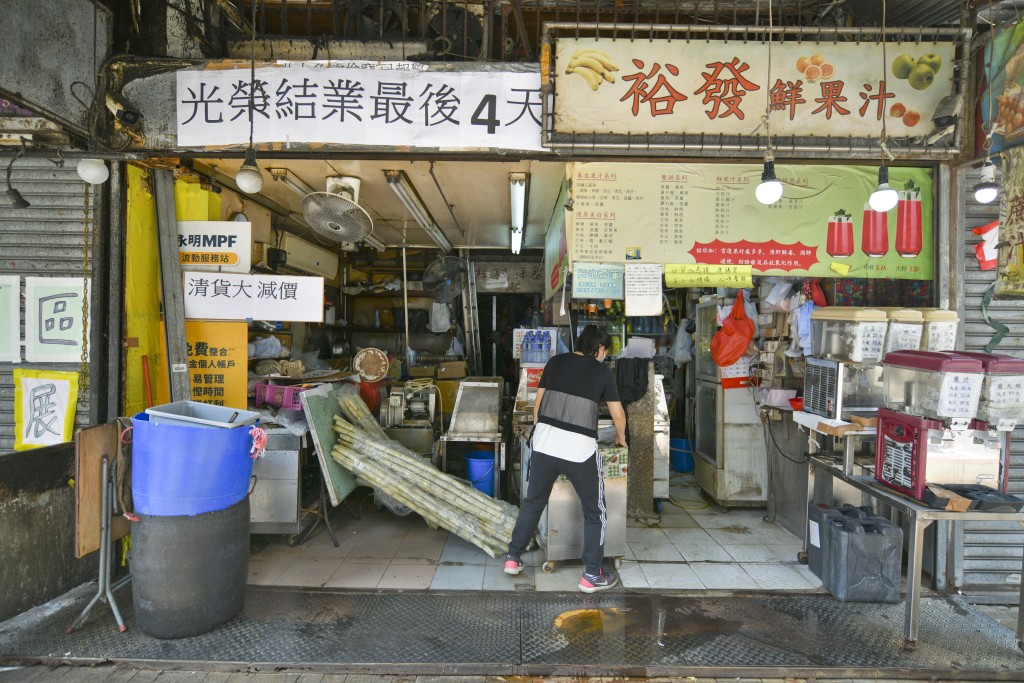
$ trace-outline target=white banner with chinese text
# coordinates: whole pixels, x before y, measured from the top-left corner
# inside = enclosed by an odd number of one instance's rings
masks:
[[[183,277],[185,317],[189,319],[323,322],[323,277],[312,277],[218,273],[184,272]]]
[[[466,72],[440,72],[385,69],[384,63],[378,69],[293,67],[268,67],[256,69],[253,91],[253,139],[255,143],[328,143],[362,145],[540,150],[540,73]],[[184,70],[177,73],[176,107],[178,144],[184,148],[249,143],[250,71],[241,61],[238,69]]]
[[[768,42],[645,40],[558,39],[556,47],[554,132],[574,134],[705,134],[750,135],[764,133],[762,119],[770,99],[772,135],[878,138],[884,119],[889,136],[927,136],[934,128],[932,117],[939,102],[952,92],[954,44],[943,42],[887,43],[885,65],[879,43],[776,42],[772,45],[769,75]]]

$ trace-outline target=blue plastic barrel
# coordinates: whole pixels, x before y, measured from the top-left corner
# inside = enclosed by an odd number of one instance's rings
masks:
[[[465,457],[466,475],[473,487],[489,496],[494,496],[494,451],[470,451]]]
[[[132,497],[136,511],[146,515],[161,516],[193,515],[222,510],[241,501],[248,494],[253,463],[250,452],[252,446],[251,425],[228,428],[189,426],[151,422],[145,412],[134,417],[132,435]]]
[[[675,472],[688,473],[694,471],[695,465],[692,454],[691,444],[689,439],[680,438],[676,439],[670,439],[670,469]]]

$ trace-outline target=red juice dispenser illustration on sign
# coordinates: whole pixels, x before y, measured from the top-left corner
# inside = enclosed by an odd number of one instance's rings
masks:
[[[834,215],[829,217],[826,246],[826,250],[829,255],[835,257],[847,257],[852,255],[854,251],[854,242],[852,217],[841,208]]]
[[[869,204],[864,204],[861,249],[867,256],[876,258],[885,256],[888,251],[888,214],[884,212],[874,211]]]
[[[897,220],[895,244],[895,248],[900,257],[911,258],[916,257],[922,249],[922,209],[919,189],[915,187],[913,179],[907,181],[905,190],[899,193],[899,198],[897,206]]]

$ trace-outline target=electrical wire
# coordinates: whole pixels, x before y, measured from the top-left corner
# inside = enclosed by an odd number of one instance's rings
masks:
[[[433,379],[429,378],[417,378],[407,380],[404,385],[405,389],[411,392],[419,392],[425,389],[431,389],[435,392],[437,396],[441,426],[441,435],[445,435],[444,428],[444,422],[443,399],[439,387],[435,384]]]

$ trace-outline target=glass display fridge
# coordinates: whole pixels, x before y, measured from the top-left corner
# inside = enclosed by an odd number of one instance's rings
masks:
[[[725,509],[731,506],[763,506],[767,498],[767,455],[762,427],[749,386],[723,388],[723,370],[715,364],[710,351],[711,340],[718,329],[718,306],[727,312],[734,301],[716,298],[697,305],[695,367],[697,379],[695,406],[694,458],[696,478],[702,489]],[[726,369],[725,374],[740,374]]]

